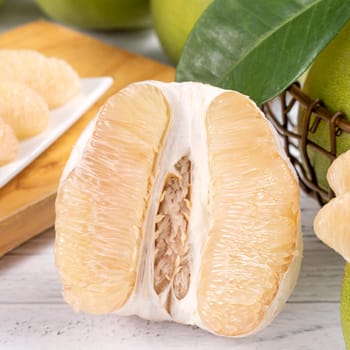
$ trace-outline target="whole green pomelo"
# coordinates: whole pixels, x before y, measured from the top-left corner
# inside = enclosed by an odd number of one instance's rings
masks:
[[[350,21],[342,30],[321,53],[312,65],[308,73],[303,89],[310,97],[321,99],[329,110],[333,112],[340,111],[346,115],[346,119],[350,121]],[[315,151],[309,148],[308,153],[318,182],[322,188],[327,189],[328,187],[326,177],[327,172],[330,162],[326,157]],[[309,134],[311,140],[330,151],[329,123],[322,121],[317,129],[315,134]],[[350,138],[349,134],[344,133],[337,137],[336,145],[338,155],[350,149]],[[305,111],[301,111],[299,118],[299,127],[300,129],[304,119]]]
[[[341,298],[341,316],[342,328],[345,342],[347,350],[350,350],[350,264],[346,263],[344,272],[344,276],[343,280]]]
[[[310,97],[321,99],[327,108],[333,113],[339,111],[344,113],[346,119],[350,121],[350,21],[342,30],[321,53],[312,65],[307,76],[303,89]],[[350,265],[348,262],[345,267],[341,299],[341,317],[343,333],[347,349],[350,350]],[[326,190],[328,186],[326,176],[330,161],[326,157],[315,151],[309,148],[308,153],[318,181],[321,186]],[[329,123],[321,121],[315,133],[309,134],[309,138],[317,144],[330,150]],[[338,155],[350,149],[350,135],[346,133],[342,133],[336,140],[337,155]],[[303,123],[305,111],[301,110],[299,117],[299,131]]]
[[[182,52],[186,40],[194,25],[203,12],[213,0],[151,0],[151,10],[154,26],[162,46],[164,50],[174,63],[178,62]]]
[[[68,24],[83,28],[107,30],[108,29],[132,29],[148,27],[151,23],[149,4],[149,0],[35,0],[40,8],[50,17],[58,21]]]

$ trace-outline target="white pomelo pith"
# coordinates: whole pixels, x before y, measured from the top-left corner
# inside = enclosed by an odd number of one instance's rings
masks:
[[[65,298],[74,308],[92,313],[117,312],[124,315],[136,314],[147,319],[168,320],[197,325],[214,333],[227,336],[243,336],[254,332],[268,324],[278,312],[293,289],[299,270],[302,246],[300,228],[298,184],[295,175],[280,146],[273,129],[252,101],[244,95],[197,83],[173,83],[145,82],[131,85],[112,97],[101,110],[97,119],[83,134],[72,153],[62,177],[56,204],[56,261],[64,287]]]

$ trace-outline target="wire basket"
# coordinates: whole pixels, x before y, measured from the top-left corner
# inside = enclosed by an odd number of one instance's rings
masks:
[[[322,205],[334,197],[334,193],[329,187],[326,189],[322,188],[318,182],[309,154],[308,150],[312,149],[314,153],[320,153],[320,157],[327,157],[331,163],[336,157],[337,153],[336,140],[343,133],[350,133],[350,123],[345,118],[344,114],[340,112],[332,113],[325,107],[320,99],[312,99],[301,90],[299,82],[295,82],[276,99],[263,105],[262,109],[267,117],[272,123],[278,132],[282,137],[285,151],[290,159],[297,173],[301,188],[309,195],[313,197]],[[326,122],[329,127],[329,138],[330,142],[329,149],[323,147],[311,140],[311,135],[315,133],[321,122]],[[304,108],[305,112],[302,126],[297,127],[296,110],[300,107]]]

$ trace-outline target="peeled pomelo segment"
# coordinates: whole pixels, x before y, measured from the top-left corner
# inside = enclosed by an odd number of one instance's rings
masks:
[[[259,327],[275,298],[281,282],[295,255],[298,230],[298,217],[299,199],[297,182],[287,163],[281,155],[270,126],[253,103],[246,97],[237,93],[228,92],[219,96],[210,104],[206,117],[208,144],[209,169],[212,185],[210,192],[211,222],[207,240],[201,261],[201,273],[197,293],[199,314],[206,327],[221,335],[236,336],[250,333]]]
[[[52,57],[47,59],[47,65],[45,69],[47,74],[45,83],[44,85],[44,81],[40,87],[40,92],[47,102],[51,110],[52,109],[61,106],[80,93],[81,89],[81,84],[79,76],[75,70],[64,60]]]
[[[153,180],[153,174],[156,170],[158,155],[170,118],[167,102],[158,88],[149,86],[139,85],[125,89],[110,99],[100,112],[93,134],[86,145],[81,159],[62,184],[56,201],[56,262],[60,272],[64,287],[66,300],[76,308],[91,313],[104,313],[113,311],[122,307],[134,289],[140,252],[139,248],[143,233],[143,225]]]
[[[0,166],[6,164],[15,159],[16,156],[18,151],[18,141],[14,132],[12,128],[0,117]]]
[[[81,91],[81,83],[78,75],[72,67],[66,61],[56,58],[48,58],[38,52],[31,50],[22,50],[0,49],[0,81],[17,81],[25,84],[33,89],[45,99],[50,109],[58,107],[64,104],[70,99],[76,95]]]
[[[350,151],[347,151],[336,158],[332,163],[328,170],[327,175],[327,180],[330,186],[333,190],[337,196],[346,192],[350,192]]]
[[[350,192],[347,192],[334,198],[328,203],[320,209],[315,218],[314,223],[314,230],[319,239],[343,256],[345,260],[350,261],[350,239],[349,224]]]
[[[0,114],[5,121],[10,125],[19,139],[23,139],[38,134],[47,128],[48,125],[49,111],[48,107],[44,99],[37,93],[26,85],[25,84],[11,81],[2,81],[0,84]]]
[[[319,239],[339,253],[348,261],[350,261],[350,238],[348,226],[350,205],[350,151],[347,151],[336,158],[332,163],[327,172],[327,179],[331,187],[337,196],[320,209],[315,218],[314,223],[314,230]]]

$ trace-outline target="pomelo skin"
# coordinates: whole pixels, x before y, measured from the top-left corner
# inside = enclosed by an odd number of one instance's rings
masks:
[[[348,22],[342,30],[320,54],[311,67],[307,76],[303,90],[311,97],[321,99],[327,108],[332,112],[342,111],[345,115],[346,119],[350,121],[350,22]],[[311,163],[315,170],[316,176],[321,188],[328,189],[326,177],[327,171],[330,164],[329,160],[324,156],[317,152],[309,150],[309,155]],[[321,122],[315,134],[309,134],[310,139],[323,147],[329,150],[329,125],[325,122]],[[344,133],[337,137],[337,156],[350,148],[350,135]],[[305,111],[301,111],[299,124],[301,127],[303,120],[303,115]]]
[[[149,27],[151,23],[149,9],[149,0],[36,0],[36,2],[43,11],[50,17],[61,22],[83,28],[107,30],[110,29],[133,29]]]
[[[344,272],[344,276],[343,280],[341,298],[341,314],[342,328],[345,342],[346,346],[346,349],[350,349],[350,263],[346,263]]]
[[[350,22],[348,22],[342,30],[318,57],[311,67],[304,85],[304,90],[310,97],[321,99],[328,108],[333,112],[339,111],[344,113],[346,119],[350,122]],[[350,264],[348,261],[345,267],[341,297],[341,315],[342,327],[346,348],[350,350]],[[309,151],[312,165],[314,167],[317,179],[322,188],[327,189],[327,181],[326,177],[328,168],[330,164],[329,160],[325,157],[318,153]],[[320,145],[329,149],[329,132],[327,123],[321,122],[315,134],[311,136],[311,139]],[[345,133],[337,137],[336,147],[337,155],[345,152],[350,149],[350,135]],[[301,119],[298,122],[302,122],[302,114],[300,114]]]
[[[154,26],[162,46],[166,53],[174,63],[178,62],[182,52],[186,40],[194,25],[203,12],[213,0],[151,0],[151,10]]]

